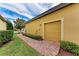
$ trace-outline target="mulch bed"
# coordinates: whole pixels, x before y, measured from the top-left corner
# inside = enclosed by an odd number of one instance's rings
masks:
[[[62,49],[61,48],[57,56],[75,56],[75,55]]]

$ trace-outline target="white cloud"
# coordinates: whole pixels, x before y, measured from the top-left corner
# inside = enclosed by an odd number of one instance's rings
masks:
[[[33,16],[26,13],[23,13],[18,10],[24,10],[24,8],[22,8],[22,5],[21,6],[17,6],[18,4],[10,4],[13,5],[13,6],[9,6],[9,5],[8,6],[4,4],[0,4],[0,6],[15,12],[28,17],[28,18],[33,18]],[[13,7],[13,6],[15,6]]]
[[[38,4],[37,3],[31,4],[33,3],[24,4],[27,6],[27,8],[28,6],[31,11],[30,12],[37,14],[39,14],[47,10],[47,9],[42,7]]]
[[[59,3],[51,3],[50,5],[49,3],[46,3],[47,5],[45,5],[44,3],[41,3],[39,4],[39,3],[7,3],[7,4],[6,3],[0,3],[0,7],[3,7],[7,9],[17,13],[21,15],[23,15],[27,17],[30,18],[30,19],[33,18],[35,15],[39,15],[41,13],[49,9],[52,7],[56,6],[57,4],[59,4]],[[14,16],[11,16],[7,14],[7,12],[3,12],[2,15],[4,15],[4,17],[8,17],[8,18],[11,18],[14,19],[17,18],[18,16],[14,15]],[[47,7],[48,4],[50,7]],[[40,4],[42,4],[40,5]],[[36,14],[34,15],[34,14]]]
[[[3,17],[8,18],[16,19],[14,18],[16,17],[13,17],[4,12],[2,12],[0,13]]]

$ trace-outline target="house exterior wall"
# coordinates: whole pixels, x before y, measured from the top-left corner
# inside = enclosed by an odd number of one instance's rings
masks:
[[[77,4],[72,4],[63,8],[56,11],[52,13],[38,19],[30,22],[28,23],[26,23],[26,29],[27,33],[33,34],[37,35],[35,34],[42,36],[44,39],[44,33],[43,28],[43,26],[44,28],[43,23],[46,22],[59,19],[59,20],[63,19],[63,30],[64,28],[63,33],[63,40],[64,40],[76,43],[77,44],[79,44],[79,4],[75,3]],[[49,35],[49,34],[48,33],[48,35]]]
[[[2,30],[6,30],[6,22],[5,22],[0,19],[0,32]]]

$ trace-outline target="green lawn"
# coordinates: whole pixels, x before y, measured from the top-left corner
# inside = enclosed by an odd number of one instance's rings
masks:
[[[14,40],[6,44],[2,47],[0,47],[0,56],[33,56],[40,55],[36,50],[26,44],[19,38],[15,35],[14,36]]]

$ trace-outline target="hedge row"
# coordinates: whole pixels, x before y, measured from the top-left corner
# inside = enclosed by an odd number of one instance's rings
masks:
[[[37,40],[42,40],[42,37],[38,35],[34,35],[30,34],[26,33],[28,34],[23,33],[23,35],[31,38]]]
[[[0,31],[0,46],[1,46],[5,43],[11,40],[12,40],[13,36],[13,32],[15,31],[11,30],[8,30],[6,31]]]
[[[76,44],[71,42],[65,41],[61,41],[61,43],[60,47],[63,49],[76,55],[79,55],[79,45]]]

